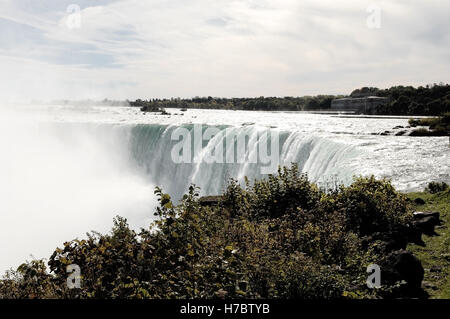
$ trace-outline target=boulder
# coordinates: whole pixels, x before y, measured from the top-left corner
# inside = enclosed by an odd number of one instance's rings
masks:
[[[416,212],[414,213],[413,214],[414,220],[422,220],[430,217],[434,219],[435,225],[439,225],[440,223],[440,213],[438,212]]]
[[[425,246],[425,244],[423,240],[422,239],[422,232],[418,229],[412,225],[410,225],[407,229],[408,244],[409,243],[413,243],[420,246]]]
[[[415,199],[414,198],[414,203],[418,205],[424,205],[425,203],[425,201],[421,198],[420,197]]]
[[[411,291],[420,290],[424,276],[424,269],[419,259],[416,258],[411,252],[404,250],[399,250],[390,254],[387,259],[384,265],[381,266],[382,271],[382,275],[381,279],[383,283],[384,280],[391,283],[398,282],[404,280],[406,283],[406,287]]]
[[[421,219],[413,221],[413,226],[424,234],[428,235],[430,236],[435,234],[436,219],[433,217],[426,217]]]

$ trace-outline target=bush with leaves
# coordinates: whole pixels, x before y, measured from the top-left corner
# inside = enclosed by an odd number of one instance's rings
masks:
[[[65,288],[57,284],[55,277],[47,273],[46,265],[43,260],[32,260],[34,261],[24,263],[15,270],[7,271],[2,280],[0,280],[0,299],[51,299],[56,298],[62,295]]]
[[[446,191],[449,187],[445,182],[430,182],[425,190],[426,191],[432,194],[436,194],[437,193]]]
[[[236,181],[232,181],[224,194],[225,202],[231,210],[233,215],[243,215],[253,219],[266,218],[274,218],[279,217],[289,212],[295,211],[299,208],[307,210],[311,210],[318,205],[321,193],[315,184],[310,183],[306,174],[299,174],[297,165],[293,164],[291,168],[283,167],[278,169],[278,175],[269,175],[267,179],[256,180],[251,187],[248,180],[246,180],[246,190],[241,189]]]
[[[157,220],[147,229],[142,229],[138,232],[130,229],[125,219],[117,216],[110,234],[90,233],[86,239],[67,242],[53,253],[48,262],[50,273],[41,260],[21,265],[17,271],[8,273],[0,282],[0,298],[298,298],[307,299],[353,297],[372,297],[376,292],[368,290],[365,285],[367,265],[380,260],[385,253],[375,240],[367,242],[366,236],[375,232],[386,232],[409,221],[410,215],[404,196],[396,192],[388,181],[372,178],[357,178],[353,184],[327,193],[308,181],[307,175],[299,174],[297,165],[290,168],[280,168],[278,174],[242,187],[235,181],[231,181],[220,202],[212,206],[202,206],[198,189],[192,185],[178,206],[173,204],[169,195],[156,188],[159,204],[155,213]],[[67,265],[76,264],[81,267],[81,288],[67,289]]]
[[[410,222],[412,218],[412,215],[405,195],[397,192],[388,180],[378,180],[372,176],[367,178],[359,177],[348,187],[341,187],[338,191],[333,193],[322,200],[328,208],[337,211],[342,212],[345,217],[347,230],[355,232],[361,236],[369,235],[378,232],[387,232]]]

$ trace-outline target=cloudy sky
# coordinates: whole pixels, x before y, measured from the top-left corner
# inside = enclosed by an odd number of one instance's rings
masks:
[[[430,0],[199,0],[0,0],[0,99],[13,100],[27,98],[40,99],[129,98],[215,96],[297,96],[324,93],[349,93],[352,89],[363,86],[420,85],[437,82],[449,82],[450,66],[450,23],[448,17],[450,1]]]

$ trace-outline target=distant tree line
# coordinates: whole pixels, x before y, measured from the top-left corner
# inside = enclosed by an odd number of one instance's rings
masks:
[[[389,102],[385,105],[378,108],[377,113],[385,115],[432,115],[436,116],[441,115],[450,111],[450,85],[441,83],[424,86],[426,87],[420,86],[417,88],[410,86],[395,86],[388,89],[380,89],[372,87],[365,87],[360,89],[354,90],[351,94],[352,97],[370,95],[389,98]]]
[[[174,108],[187,109],[191,108],[200,109],[214,109],[264,111],[308,111],[329,110],[333,99],[340,98],[344,96],[326,95],[318,95],[316,96],[290,97],[267,97],[245,98],[196,97],[189,99],[174,98],[166,99],[155,99],[143,100],[139,99],[130,103],[131,106],[140,107],[149,110],[159,111],[168,108]],[[378,107],[377,114],[384,115],[440,115],[450,111],[450,85],[441,83],[416,88],[409,86],[395,86],[388,89],[381,89],[373,87],[365,87],[353,91],[350,96],[354,97],[369,96],[388,97],[389,101],[386,105]]]
[[[144,107],[149,110],[159,110],[167,108],[178,108],[212,109],[270,111],[294,111],[317,110],[326,110],[331,108],[331,101],[337,96],[329,95],[320,95],[316,96],[292,97],[269,97],[247,98],[231,98],[203,97],[195,97],[191,99],[182,99],[178,98],[164,99],[157,99],[143,100],[139,99],[130,103],[131,106]]]

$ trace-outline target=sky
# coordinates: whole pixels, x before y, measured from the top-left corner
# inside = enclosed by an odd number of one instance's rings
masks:
[[[67,99],[122,99],[209,96],[225,97],[296,96],[323,94],[349,94],[353,89],[365,86],[388,87],[395,85],[423,85],[449,81],[450,62],[450,1],[428,0],[223,0],[0,0],[0,101]]]

